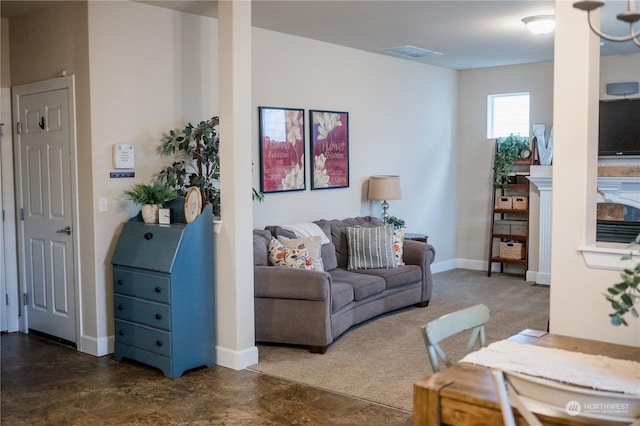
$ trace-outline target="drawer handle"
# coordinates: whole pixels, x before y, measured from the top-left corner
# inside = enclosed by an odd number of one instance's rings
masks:
[[[118,332],[120,336],[123,336],[125,334],[123,330],[119,330],[119,332]]]
[[[157,320],[161,320],[162,319],[162,315],[159,313],[158,312],[155,316],[155,317]]]
[[[124,309],[123,305],[119,304],[121,305],[118,305],[118,310],[121,311]]]
[[[155,291],[156,293],[160,293],[161,292],[161,288],[159,287],[155,287]]]
[[[160,347],[164,344],[163,343],[161,340],[157,340],[156,343],[157,346]]]
[[[144,234],[144,239],[147,240],[151,240],[153,237],[153,233],[149,232]]]
[[[123,284],[123,280],[122,279],[118,279],[117,282],[118,285],[122,285]]]

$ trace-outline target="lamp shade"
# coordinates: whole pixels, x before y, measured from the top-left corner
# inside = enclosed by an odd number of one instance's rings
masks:
[[[389,175],[384,175],[380,176],[371,176],[369,179],[368,200],[397,200],[401,199],[401,189],[399,176]]]

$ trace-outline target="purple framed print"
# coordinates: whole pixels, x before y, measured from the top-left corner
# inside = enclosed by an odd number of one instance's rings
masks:
[[[311,190],[349,187],[349,133],[348,112],[309,110],[310,130],[310,142]]]
[[[304,134],[304,109],[266,107],[259,107],[259,121],[260,171],[261,193],[305,190],[306,186],[304,167],[304,151],[305,147]]]

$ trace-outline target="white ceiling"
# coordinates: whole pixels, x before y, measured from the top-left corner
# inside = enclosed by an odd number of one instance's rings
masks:
[[[442,53],[442,55],[411,60],[454,69],[482,68],[553,60],[553,33],[539,37],[528,32],[521,20],[529,15],[554,14],[554,0],[425,0],[417,1],[395,0],[288,0],[282,1],[254,0],[252,6],[252,23],[257,27],[383,54],[380,49],[397,46],[410,45]],[[217,17],[217,2],[202,0],[150,0],[141,2],[206,16]],[[627,7],[627,0],[609,0],[602,10],[603,27],[606,32],[622,34],[628,30],[628,26],[616,20],[615,15]],[[52,1],[2,1],[0,8],[3,17],[10,17],[36,7],[47,7]],[[607,43],[601,49],[601,55],[640,53],[640,48],[628,43]]]

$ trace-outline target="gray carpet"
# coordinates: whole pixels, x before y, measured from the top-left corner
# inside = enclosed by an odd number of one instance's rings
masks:
[[[549,307],[549,288],[524,281],[521,276],[495,274],[489,279],[484,271],[453,270],[434,275],[434,288],[431,302],[427,308],[409,308],[379,317],[349,330],[330,346],[324,355],[310,354],[306,348],[275,345],[259,344],[259,363],[250,367],[251,370],[401,409],[412,411],[412,387],[414,382],[432,373],[420,330],[420,326],[444,314],[480,303],[486,304],[491,312],[491,318],[486,327],[488,343],[506,338],[526,328],[544,330],[547,326]],[[444,350],[454,361],[463,357],[468,334],[462,334],[449,339],[442,344]]]

